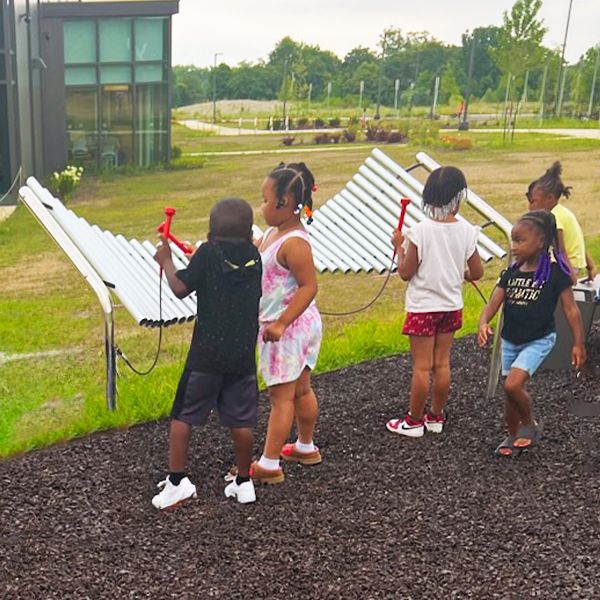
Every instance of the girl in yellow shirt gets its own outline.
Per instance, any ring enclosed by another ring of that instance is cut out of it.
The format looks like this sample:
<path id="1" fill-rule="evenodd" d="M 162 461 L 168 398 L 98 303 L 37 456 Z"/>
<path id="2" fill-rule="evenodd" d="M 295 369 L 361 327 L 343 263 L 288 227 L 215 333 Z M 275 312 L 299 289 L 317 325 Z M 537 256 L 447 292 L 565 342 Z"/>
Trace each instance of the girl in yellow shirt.
<path id="1" fill-rule="evenodd" d="M 598 273 L 595 264 L 586 250 L 584 237 L 582 229 L 575 215 L 567 208 L 558 202 L 562 196 L 569 198 L 571 187 L 565 186 L 561 178 L 562 164 L 557 160 L 545 173 L 544 175 L 530 184 L 526 196 L 530 205 L 530 210 L 544 209 L 552 212 L 556 220 L 558 235 L 559 251 L 566 257 L 572 272 L 571 278 L 574 284 L 587 270 L 586 281 L 593 280 Z"/>

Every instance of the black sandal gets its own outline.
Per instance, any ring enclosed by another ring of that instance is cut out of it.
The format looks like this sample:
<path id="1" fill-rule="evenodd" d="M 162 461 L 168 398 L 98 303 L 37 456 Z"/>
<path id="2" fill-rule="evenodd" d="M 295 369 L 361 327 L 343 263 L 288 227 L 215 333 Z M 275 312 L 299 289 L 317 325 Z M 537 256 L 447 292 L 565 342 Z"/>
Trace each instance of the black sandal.
<path id="1" fill-rule="evenodd" d="M 518 437 L 513 435 L 508 435 L 495 450 L 495 456 L 505 458 L 515 458 L 521 453 L 522 449 L 514 446 L 514 442 Z"/>
<path id="2" fill-rule="evenodd" d="M 514 441 L 514 447 L 523 450 L 532 447 L 536 443 L 540 441 L 542 436 L 542 427 L 540 423 L 536 423 L 531 426 L 521 426 Z M 528 443 L 517 444 L 516 442 L 521 440 Z"/>

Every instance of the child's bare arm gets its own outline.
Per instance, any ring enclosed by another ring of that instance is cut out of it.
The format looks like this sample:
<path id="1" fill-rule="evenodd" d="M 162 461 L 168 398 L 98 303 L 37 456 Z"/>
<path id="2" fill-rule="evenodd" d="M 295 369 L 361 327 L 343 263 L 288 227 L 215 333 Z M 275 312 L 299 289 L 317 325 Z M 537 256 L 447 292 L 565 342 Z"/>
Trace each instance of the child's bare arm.
<path id="1" fill-rule="evenodd" d="M 567 253 L 564 240 L 564 233 L 562 229 L 557 229 L 558 248 L 559 252 L 560 252 L 568 265 L 570 270 L 570 275 L 572 283 L 575 284 L 577 283 L 577 274 L 573 268 Z"/>
<path id="2" fill-rule="evenodd" d="M 586 353 L 584 337 L 583 325 L 580 312 L 575 302 L 572 288 L 569 287 L 562 292 L 560 296 L 560 300 L 562 308 L 573 335 L 572 361 L 572 365 L 578 369 L 582 367 L 586 360 Z"/>
<path id="3" fill-rule="evenodd" d="M 489 324 L 489 323 L 497 313 L 505 298 L 505 290 L 497 286 L 490 299 L 480 315 L 479 326 L 478 341 L 480 346 L 484 346 L 487 342 L 489 337 L 493 334 L 493 331 Z"/>
<path id="4" fill-rule="evenodd" d="M 408 248 L 405 253 L 403 245 L 405 239 L 402 233 L 398 231 L 395 231 L 391 239 L 391 243 L 396 248 L 398 259 L 398 275 L 405 281 L 409 281 L 416 273 L 418 266 L 418 255 L 417 248 L 413 243 L 409 241 Z"/>
<path id="5" fill-rule="evenodd" d="M 468 259 L 467 264 L 467 268 L 465 271 L 465 281 L 475 281 L 480 280 L 484 273 L 484 268 L 479 254 L 476 249 L 472 256 Z"/>
<path id="6" fill-rule="evenodd" d="M 162 268 L 172 291 L 179 298 L 185 298 L 190 292 L 185 284 L 176 276 L 170 248 L 163 238 L 163 244 L 158 248 L 154 258 Z"/>
<path id="7" fill-rule="evenodd" d="M 586 258 L 586 267 L 588 274 L 586 281 L 593 281 L 598 274 L 596 266 L 593 260 L 586 250 L 585 260 Z"/>
<path id="8" fill-rule="evenodd" d="M 263 334 L 264 341 L 278 341 L 288 326 L 292 323 L 306 310 L 317 294 L 318 289 L 315 269 L 311 250 L 309 245 L 306 241 L 299 238 L 291 238 L 284 243 L 278 253 L 277 260 L 283 265 L 288 268 L 298 283 L 298 289 L 287 307 L 278 320 L 268 326 Z"/>

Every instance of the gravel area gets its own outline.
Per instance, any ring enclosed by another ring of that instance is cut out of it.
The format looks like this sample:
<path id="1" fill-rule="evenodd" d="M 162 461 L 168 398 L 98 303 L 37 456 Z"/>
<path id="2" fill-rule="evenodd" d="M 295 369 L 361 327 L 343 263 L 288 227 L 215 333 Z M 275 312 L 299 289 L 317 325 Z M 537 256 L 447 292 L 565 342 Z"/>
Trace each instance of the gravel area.
<path id="1" fill-rule="evenodd" d="M 373 361 L 314 378 L 322 409 L 317 439 L 325 460 L 319 467 L 287 466 L 284 485 L 258 488 L 258 503 L 244 507 L 223 497 L 223 474 L 234 461 L 227 434 L 214 423 L 194 433 L 190 477 L 198 485 L 199 499 L 167 513 L 156 512 L 149 503 L 166 461 L 166 421 L 95 435 L 0 462 L 0 598 L 150 598 L 299 599 L 544 598 L 587 599 L 600 597 L 599 418 L 577 419 L 567 412 L 569 400 L 600 400 L 600 381 L 563 373 L 541 372 L 532 385 L 538 416 L 543 419 L 545 436 L 541 444 L 514 460 L 494 458 L 493 451 L 503 435 L 501 394 L 489 403 L 484 398 L 488 354 L 477 349 L 473 337 L 455 343 L 449 425 L 441 436 L 431 434 L 419 440 L 401 438 L 385 430 L 385 422 L 405 408 L 411 361 L 404 355 Z M 256 449 L 264 434 L 269 403 L 262 397 Z M 593 334 L 592 347 L 600 348 L 600 335 Z M 592 351 L 592 361 L 598 364 L 599 350 Z"/>

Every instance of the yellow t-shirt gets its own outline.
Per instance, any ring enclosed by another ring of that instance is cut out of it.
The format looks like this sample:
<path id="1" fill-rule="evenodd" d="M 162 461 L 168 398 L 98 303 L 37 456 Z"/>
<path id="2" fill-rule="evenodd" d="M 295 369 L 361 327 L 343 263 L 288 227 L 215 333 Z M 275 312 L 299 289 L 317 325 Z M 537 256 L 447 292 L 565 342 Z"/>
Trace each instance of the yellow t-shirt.
<path id="1" fill-rule="evenodd" d="M 583 232 L 577 219 L 572 211 L 558 203 L 551 211 L 556 220 L 557 229 L 562 230 L 563 234 L 565 248 L 569 261 L 574 269 L 585 270 L 586 266 L 585 249 L 585 242 Z"/>

